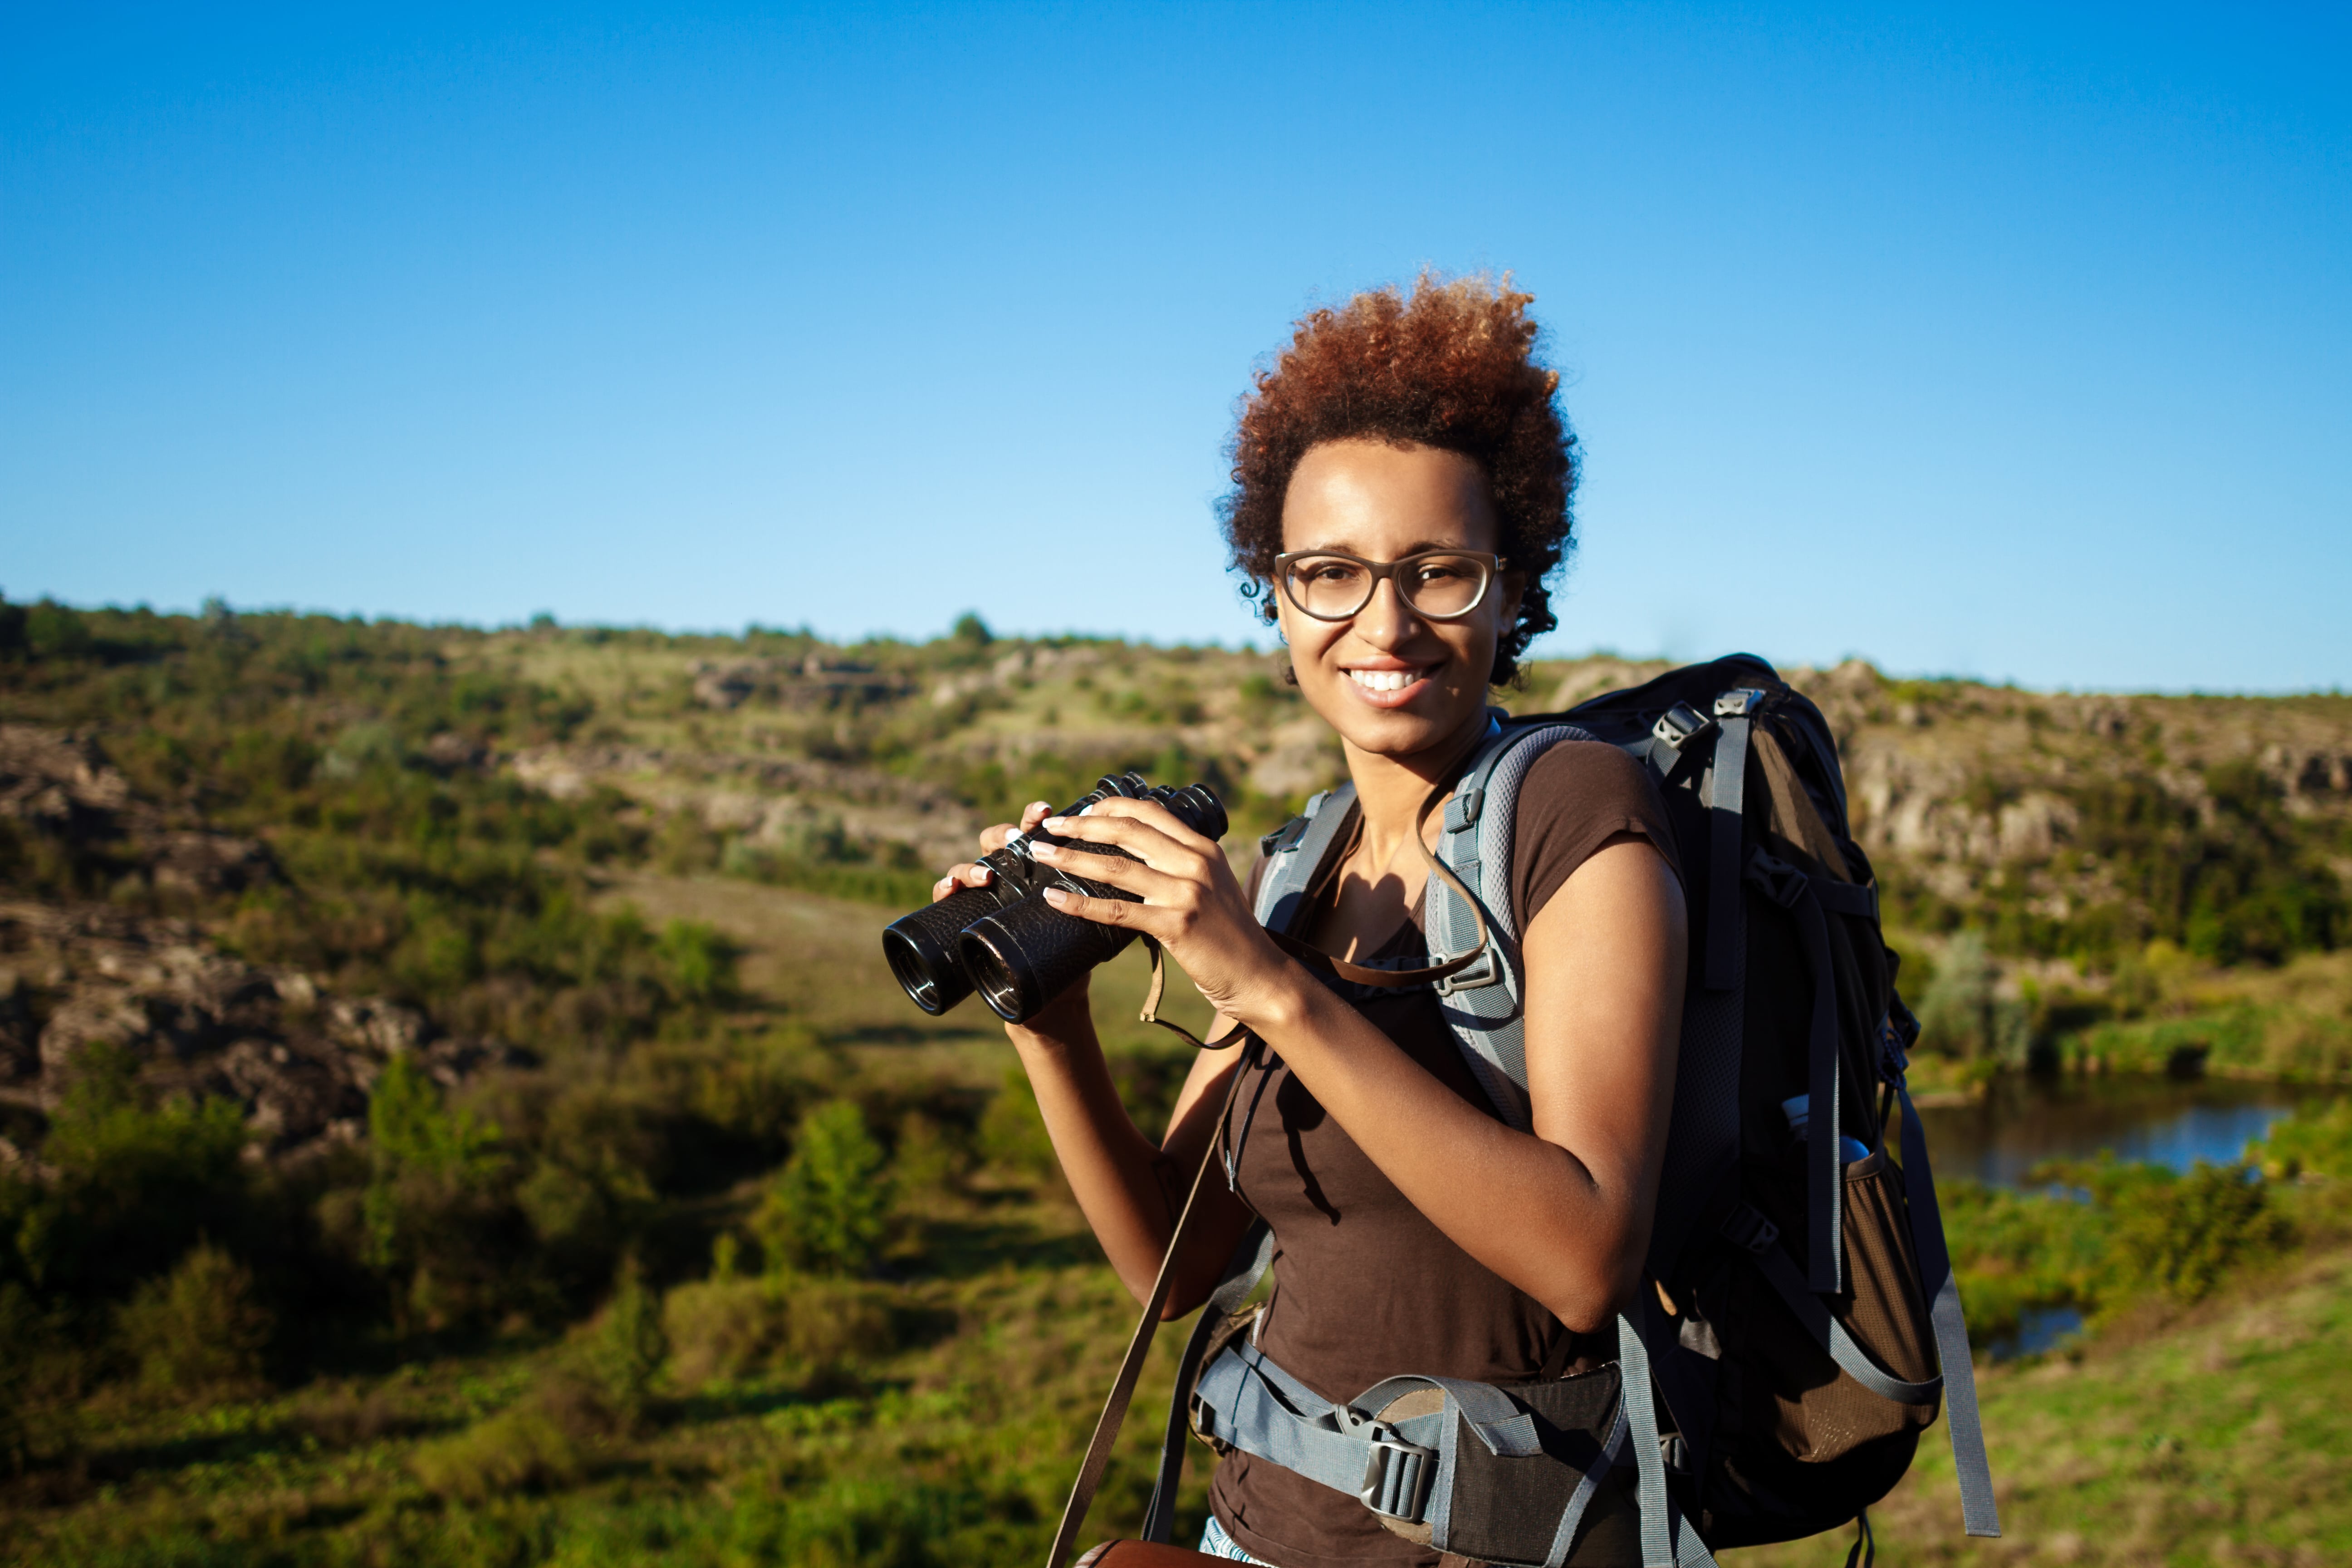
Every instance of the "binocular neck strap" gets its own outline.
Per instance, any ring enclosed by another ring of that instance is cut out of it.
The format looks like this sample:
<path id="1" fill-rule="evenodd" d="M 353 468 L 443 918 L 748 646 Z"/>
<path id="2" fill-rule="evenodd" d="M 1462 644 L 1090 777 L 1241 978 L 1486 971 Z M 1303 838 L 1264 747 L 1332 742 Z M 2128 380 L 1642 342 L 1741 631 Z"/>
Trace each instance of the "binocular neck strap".
<path id="1" fill-rule="evenodd" d="M 1242 1043 L 1250 1035 L 1246 1026 L 1237 1024 L 1224 1035 L 1213 1041 L 1204 1041 L 1180 1025 L 1158 1016 L 1158 1009 L 1163 997 L 1166 979 L 1164 950 L 1157 940 L 1147 933 L 1138 932 L 1150 955 L 1150 975 L 1149 989 L 1139 1016 L 1140 1021 L 1171 1030 L 1199 1049 L 1223 1050 Z"/>
<path id="2" fill-rule="evenodd" d="M 1324 953 L 1282 932 L 1269 931 L 1268 934 L 1286 953 L 1311 968 L 1328 972 L 1346 982 L 1382 989 L 1402 989 L 1433 983 L 1465 970 L 1487 952 L 1493 941 L 1481 902 L 1426 842 L 1422 828 L 1431 812 L 1442 805 L 1457 784 L 1450 781 L 1433 788 L 1414 815 L 1412 841 L 1427 865 L 1429 873 L 1449 887 L 1471 912 L 1476 930 L 1477 942 L 1470 950 L 1432 965 L 1405 969 L 1377 968 L 1358 964 Z"/>

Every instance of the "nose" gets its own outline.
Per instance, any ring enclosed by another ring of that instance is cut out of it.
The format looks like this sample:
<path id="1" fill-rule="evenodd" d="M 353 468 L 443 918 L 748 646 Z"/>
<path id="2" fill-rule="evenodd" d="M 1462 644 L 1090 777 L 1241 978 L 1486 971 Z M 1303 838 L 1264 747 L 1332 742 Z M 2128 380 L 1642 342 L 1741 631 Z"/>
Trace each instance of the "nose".
<path id="1" fill-rule="evenodd" d="M 1383 651 L 1392 651 L 1402 645 L 1419 626 L 1418 619 L 1399 591 L 1394 576 L 1387 576 L 1376 583 L 1370 598 L 1354 618 L 1353 629 L 1360 638 Z"/>

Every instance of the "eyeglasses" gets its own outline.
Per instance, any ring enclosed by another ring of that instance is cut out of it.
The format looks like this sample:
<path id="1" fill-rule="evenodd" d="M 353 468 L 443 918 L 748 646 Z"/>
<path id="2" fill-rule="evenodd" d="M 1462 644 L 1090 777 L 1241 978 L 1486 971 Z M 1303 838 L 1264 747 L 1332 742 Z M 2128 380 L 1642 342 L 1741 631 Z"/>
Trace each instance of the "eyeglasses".
<path id="1" fill-rule="evenodd" d="M 1390 563 L 1374 562 L 1337 551 L 1288 552 L 1276 557 L 1276 574 L 1285 595 L 1302 614 L 1328 622 L 1349 619 L 1364 610 L 1381 578 L 1391 579 L 1402 601 L 1418 615 L 1433 620 L 1454 620 L 1476 609 L 1506 563 L 1500 556 L 1479 552 L 1432 551 L 1415 552 Z"/>

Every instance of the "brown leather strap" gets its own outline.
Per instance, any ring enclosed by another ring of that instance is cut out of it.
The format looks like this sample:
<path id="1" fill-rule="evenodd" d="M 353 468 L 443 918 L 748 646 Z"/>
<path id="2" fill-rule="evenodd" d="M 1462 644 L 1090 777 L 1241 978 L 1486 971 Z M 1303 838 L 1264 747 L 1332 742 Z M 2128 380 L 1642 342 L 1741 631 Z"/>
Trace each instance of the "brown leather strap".
<path id="1" fill-rule="evenodd" d="M 1237 1025 L 1225 1035 L 1213 1041 L 1203 1041 L 1181 1026 L 1158 1016 L 1158 1008 L 1163 996 L 1166 983 L 1164 952 L 1157 939 L 1143 933 L 1140 938 L 1150 955 L 1150 984 L 1139 1016 L 1141 1022 L 1156 1025 L 1176 1034 L 1198 1048 L 1208 1050 L 1223 1050 L 1242 1043 L 1249 1032 L 1244 1026 Z"/>
<path id="2" fill-rule="evenodd" d="M 1046 1568 L 1065 1568 L 1107 1464 L 1113 1443 L 1128 1408 L 1173 1282 L 1173 1272 L 1199 1204 L 1207 1173 L 1216 1163 L 1216 1155 L 1244 1072 L 1234 1071 L 1218 1122 L 1219 1133 L 1211 1138 L 1172 1232 L 1171 1241 L 1088 1446 L 1050 1550 Z"/>

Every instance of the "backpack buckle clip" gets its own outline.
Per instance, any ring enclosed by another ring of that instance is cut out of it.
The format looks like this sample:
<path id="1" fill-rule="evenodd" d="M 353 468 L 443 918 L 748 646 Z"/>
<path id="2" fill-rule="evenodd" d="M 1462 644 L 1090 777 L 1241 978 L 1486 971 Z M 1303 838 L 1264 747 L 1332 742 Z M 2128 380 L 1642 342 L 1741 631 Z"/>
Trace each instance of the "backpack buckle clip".
<path id="1" fill-rule="evenodd" d="M 1373 1513 L 1409 1523 L 1422 1522 L 1439 1468 L 1437 1453 L 1433 1449 L 1403 1441 L 1384 1429 L 1375 1429 L 1358 1500 Z"/>
<path id="2" fill-rule="evenodd" d="M 1734 689 L 1717 696 L 1713 705 L 1715 716 L 1719 719 L 1748 716 L 1759 707 L 1767 694 L 1759 689 Z"/>
<path id="3" fill-rule="evenodd" d="M 1763 1256 L 1779 1238 L 1779 1227 L 1753 1205 L 1742 1202 L 1736 1205 L 1720 1226 L 1720 1234 L 1734 1244 L 1758 1256 Z"/>
<path id="4" fill-rule="evenodd" d="M 1712 728 L 1713 722 L 1686 703 L 1677 702 L 1657 719 L 1651 730 L 1652 737 L 1660 744 L 1679 754 L 1683 747 L 1696 736 Z"/>
<path id="5" fill-rule="evenodd" d="M 1449 996 L 1457 992 L 1478 989 L 1499 983 L 1503 977 L 1492 942 L 1475 962 L 1452 974 L 1443 976 L 1431 983 L 1433 990 L 1441 996 Z"/>

